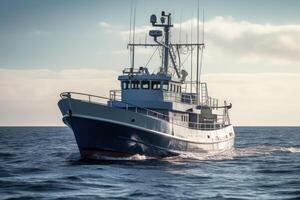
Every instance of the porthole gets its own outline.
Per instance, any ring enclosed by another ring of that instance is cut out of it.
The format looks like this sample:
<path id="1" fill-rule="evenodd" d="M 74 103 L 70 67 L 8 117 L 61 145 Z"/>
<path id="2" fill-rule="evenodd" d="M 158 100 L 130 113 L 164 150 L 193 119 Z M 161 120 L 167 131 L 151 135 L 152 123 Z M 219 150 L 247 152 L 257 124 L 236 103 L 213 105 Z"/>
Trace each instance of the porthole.
<path id="1" fill-rule="evenodd" d="M 208 140 L 210 137 L 210 135 L 207 135 Z"/>
<path id="2" fill-rule="evenodd" d="M 133 118 L 132 117 L 131 122 L 135 122 L 135 118 Z"/>

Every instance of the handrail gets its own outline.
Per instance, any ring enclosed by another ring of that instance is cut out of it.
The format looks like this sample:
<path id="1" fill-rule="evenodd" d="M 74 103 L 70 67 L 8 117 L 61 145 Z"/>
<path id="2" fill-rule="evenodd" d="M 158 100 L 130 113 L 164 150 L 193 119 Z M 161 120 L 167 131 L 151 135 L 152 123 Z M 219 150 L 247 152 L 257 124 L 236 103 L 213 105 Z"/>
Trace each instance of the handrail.
<path id="1" fill-rule="evenodd" d="M 122 97 L 121 92 L 121 90 L 111 90 L 109 91 L 110 93 L 110 99 L 113 100 L 121 100 L 121 95 Z"/>
<path id="2" fill-rule="evenodd" d="M 75 94 L 79 95 L 88 96 L 89 98 L 89 103 L 91 102 L 90 99 L 90 97 L 94 97 L 102 99 L 109 100 L 111 101 L 112 99 L 106 97 L 94 95 L 84 93 L 74 92 L 62 92 L 60 95 L 61 98 L 68 97 L 66 98 L 71 98 L 71 94 Z M 155 111 L 145 108 L 140 107 L 136 105 L 122 101 L 119 101 L 122 103 L 126 105 L 127 105 L 126 108 L 128 108 L 128 106 L 129 106 L 137 108 L 136 110 L 138 109 L 145 110 L 147 114 L 148 113 L 150 113 L 148 112 L 155 114 L 159 116 L 161 116 L 169 118 L 170 117 L 159 112 Z"/>
<path id="3" fill-rule="evenodd" d="M 76 94 L 86 96 L 94 97 L 102 99 L 110 100 L 109 98 L 101 96 L 89 94 L 77 92 L 62 92 L 60 95 L 61 98 L 67 97 L 70 98 L 72 97 L 67 95 L 73 94 Z"/>
<path id="4" fill-rule="evenodd" d="M 174 101 L 180 103 L 191 105 L 197 105 L 197 100 L 196 102 L 197 94 L 193 93 L 174 93 L 170 91 L 163 91 L 163 96 L 164 100 L 168 101 L 169 100 Z M 204 103 L 199 104 L 202 106 L 208 106 L 213 109 L 224 108 L 229 106 L 218 106 L 218 99 L 208 96 L 208 104 Z M 123 101 L 121 99 L 121 90 L 109 90 L 110 94 L 109 95 L 111 100 Z"/>
<path id="5" fill-rule="evenodd" d="M 193 99 L 193 95 L 191 94 L 185 93 L 177 94 L 179 93 L 174 93 L 170 91 L 163 91 L 163 96 L 164 100 L 170 100 L 180 103 L 192 105 L 196 105 L 196 101 L 197 100 Z"/>
<path id="6" fill-rule="evenodd" d="M 216 122 L 212 123 L 204 123 L 190 122 L 186 122 L 171 118 L 167 115 L 161 113 L 150 109 L 140 107 L 123 101 L 118 101 L 126 105 L 126 109 L 127 111 L 129 106 L 135 108 L 134 112 L 139 113 L 138 110 L 143 110 L 146 112 L 141 114 L 146 114 L 146 116 L 153 117 L 157 119 L 166 121 L 172 123 L 175 121 L 180 123 L 173 123 L 177 125 L 185 127 L 194 128 L 202 130 L 215 130 L 217 126 L 222 127 L 226 126 L 224 122 L 220 123 Z M 62 92 L 59 96 L 63 99 L 68 98 L 72 98 L 71 95 L 72 94 L 86 96 L 88 97 L 88 103 L 91 103 L 91 97 L 112 101 L 112 99 L 111 98 L 95 95 L 77 92 Z M 110 104 L 110 107 L 112 107 L 112 104 Z M 216 115 L 218 116 L 216 117 L 220 116 L 222 115 Z M 213 127 L 214 128 L 211 128 L 209 127 Z M 104 104 L 107 105 L 109 104 Z M 182 125 L 184 124 L 185 126 Z"/>

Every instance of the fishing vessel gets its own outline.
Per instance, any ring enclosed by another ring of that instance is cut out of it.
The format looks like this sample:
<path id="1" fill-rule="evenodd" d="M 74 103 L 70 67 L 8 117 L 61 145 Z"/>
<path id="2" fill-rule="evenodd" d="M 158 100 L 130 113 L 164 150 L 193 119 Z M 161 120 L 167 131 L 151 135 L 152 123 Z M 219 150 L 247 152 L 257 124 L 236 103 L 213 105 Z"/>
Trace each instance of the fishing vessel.
<path id="1" fill-rule="evenodd" d="M 151 15 L 150 22 L 154 29 L 149 31 L 149 35 L 154 41 L 150 43 L 141 43 L 129 42 L 131 61 L 131 66 L 124 68 L 119 78 L 121 90 L 111 90 L 108 97 L 74 92 L 64 92 L 60 94 L 58 105 L 63 116 L 63 122 L 72 129 L 82 158 L 94 159 L 105 156 L 122 157 L 132 156 L 137 154 L 152 157 L 162 157 L 175 156 L 185 152 L 210 153 L 225 151 L 233 148 L 235 135 L 233 126 L 230 122 L 228 110 L 233 106 L 225 101 L 221 106 L 218 99 L 208 96 L 207 84 L 200 81 L 200 74 L 204 44 L 199 42 L 199 14 L 197 26 L 197 42 L 175 43 L 171 42 L 171 30 L 173 26 L 170 13 L 162 11 L 159 21 L 157 15 Z M 161 64 L 157 73 L 150 73 L 147 67 L 142 66 L 135 69 L 134 62 L 134 50 L 138 47 L 152 47 L 161 51 Z M 192 77 L 188 80 L 188 73 L 183 67 L 181 56 L 182 50 L 196 53 L 197 64 L 195 70 L 191 61 L 191 71 L 197 72 L 194 81 Z"/>

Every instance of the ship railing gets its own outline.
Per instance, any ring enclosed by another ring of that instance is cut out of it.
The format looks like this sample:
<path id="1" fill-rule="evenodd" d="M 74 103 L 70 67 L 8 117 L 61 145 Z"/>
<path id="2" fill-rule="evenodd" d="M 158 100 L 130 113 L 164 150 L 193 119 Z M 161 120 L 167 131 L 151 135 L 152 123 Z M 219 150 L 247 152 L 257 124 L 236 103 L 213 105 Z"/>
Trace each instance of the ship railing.
<path id="1" fill-rule="evenodd" d="M 132 104 L 121 101 L 118 101 L 121 103 L 126 106 L 123 109 L 148 116 L 161 120 L 166 121 L 172 124 L 185 127 L 187 128 L 191 128 L 201 130 L 214 130 L 222 128 L 226 126 L 223 115 L 218 115 L 217 121 L 211 122 L 203 122 L 199 123 L 195 122 L 184 122 L 178 119 L 172 118 L 169 117 L 169 116 L 159 112 L 145 108 L 140 107 Z M 90 103 L 96 103 L 107 106 L 113 107 L 112 101 L 116 101 L 114 99 L 101 96 L 77 92 L 64 92 L 59 95 L 63 99 L 75 99 L 83 101 Z"/>
<path id="2" fill-rule="evenodd" d="M 176 93 L 168 91 L 163 91 L 163 100 L 165 101 L 169 101 L 176 102 L 180 103 L 197 105 L 197 95 L 194 93 Z M 122 99 L 121 90 L 110 90 L 109 93 L 110 99 L 113 100 L 118 101 L 122 101 Z M 208 96 L 208 98 L 207 102 L 200 102 L 200 105 L 208 105 L 206 106 L 217 108 L 218 106 L 218 99 Z"/>
<path id="3" fill-rule="evenodd" d="M 193 93 L 176 93 L 168 91 L 164 91 L 163 94 L 164 101 L 170 101 L 175 102 L 188 104 L 192 104 L 197 105 L 197 94 Z M 208 96 L 206 100 L 202 102 L 200 98 L 199 100 L 200 100 L 199 104 L 201 105 L 205 105 L 211 107 L 218 107 L 218 99 Z"/>
<path id="4" fill-rule="evenodd" d="M 226 127 L 226 124 L 224 123 L 219 122 L 218 124 L 217 122 L 211 123 L 203 123 L 189 122 L 189 128 L 201 130 L 215 130 L 220 129 Z"/>
<path id="5" fill-rule="evenodd" d="M 109 92 L 110 96 L 110 100 L 112 100 L 121 101 L 122 97 L 121 99 L 122 95 L 121 97 L 121 90 L 110 90 Z"/>
<path id="6" fill-rule="evenodd" d="M 123 108 L 128 111 L 131 111 L 149 116 L 160 119 L 164 120 L 169 121 L 169 116 L 166 115 L 162 113 L 149 109 L 140 107 L 133 104 L 127 103 L 123 101 L 119 101 L 114 98 L 109 98 L 101 96 L 77 92 L 64 92 L 59 95 L 63 99 L 71 98 L 83 101 L 90 103 L 98 103 L 107 106 L 114 107 L 113 105 L 113 101 L 116 101 L 122 104 L 122 108 Z M 115 97 L 114 93 L 112 96 Z"/>
<path id="7" fill-rule="evenodd" d="M 190 104 L 194 104 L 198 103 L 196 101 L 197 98 L 195 94 L 181 93 L 177 93 L 169 91 L 163 91 L 163 100 L 165 101 L 169 101 L 181 103 Z"/>
<path id="8" fill-rule="evenodd" d="M 83 101 L 90 103 L 97 103 L 105 105 L 107 104 L 107 100 L 111 100 L 109 98 L 96 95 L 89 94 L 77 92 L 64 92 L 60 94 L 60 97 L 63 99 L 67 99 L 67 98 L 71 99 L 75 99 Z"/>

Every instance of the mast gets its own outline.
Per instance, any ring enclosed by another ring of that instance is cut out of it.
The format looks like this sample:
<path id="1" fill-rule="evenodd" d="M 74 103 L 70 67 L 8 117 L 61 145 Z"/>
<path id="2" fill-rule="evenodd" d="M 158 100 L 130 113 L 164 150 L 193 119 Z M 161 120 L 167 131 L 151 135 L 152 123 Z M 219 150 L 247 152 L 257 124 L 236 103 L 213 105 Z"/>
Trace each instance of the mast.
<path id="1" fill-rule="evenodd" d="M 164 74 L 167 74 L 168 70 L 169 57 L 170 49 L 170 43 L 169 39 L 170 35 L 170 27 L 174 27 L 173 26 L 171 23 L 171 13 L 166 14 L 164 11 L 162 11 L 160 20 L 162 24 L 158 24 L 156 15 L 151 15 L 150 20 L 150 21 L 152 24 L 152 26 L 161 27 L 165 28 L 164 29 L 164 43 L 159 42 L 157 39 L 157 37 L 163 36 L 162 35 L 161 31 L 155 30 L 153 30 L 149 32 L 150 36 L 154 37 L 154 41 L 159 45 L 163 46 L 163 65 L 164 71 L 163 69 Z M 166 21 L 167 19 L 167 23 Z"/>
<path id="2" fill-rule="evenodd" d="M 190 82 L 190 93 L 192 93 L 192 86 L 193 84 L 192 85 L 193 78 L 193 74 L 192 76 L 193 72 L 193 47 L 191 47 L 191 67 Z M 193 41 L 193 16 L 192 14 L 191 29 L 191 45 Z"/>
<path id="3" fill-rule="evenodd" d="M 129 39 L 129 44 L 131 43 L 132 35 L 131 37 L 132 27 L 132 19 L 133 5 L 133 0 L 131 0 L 130 11 L 130 25 L 129 29 L 130 27 L 129 33 L 129 37 L 128 41 Z M 129 57 L 130 65 L 132 68 L 132 46 L 129 46 L 130 55 Z"/>
<path id="4" fill-rule="evenodd" d="M 204 46 L 202 46 L 201 48 L 201 52 L 200 67 L 199 80 L 201 83 L 201 74 L 202 70 L 203 56 Z M 203 9 L 202 24 L 202 43 L 204 43 L 204 9 Z"/>
<path id="5" fill-rule="evenodd" d="M 199 22 L 198 25 L 198 34 L 197 43 L 194 43 L 186 41 L 186 43 L 172 44 L 171 45 L 170 38 L 170 28 L 173 27 L 171 20 L 171 13 L 166 13 L 162 10 L 160 19 L 160 23 L 158 22 L 157 17 L 155 14 L 151 15 L 150 20 L 151 23 L 153 27 L 159 27 L 163 28 L 163 32 L 162 30 L 150 30 L 149 33 L 150 36 L 153 37 L 155 43 L 148 43 L 140 44 L 142 43 L 136 44 L 134 42 L 134 37 L 133 39 L 133 43 L 128 44 L 129 47 L 133 46 L 133 47 L 137 46 L 150 47 L 162 47 L 163 53 L 162 65 L 163 67 L 163 74 L 168 75 L 169 59 L 171 59 L 173 67 L 174 67 L 176 74 L 178 78 L 182 78 L 180 71 L 179 72 L 180 65 L 181 67 L 180 55 L 178 55 L 179 64 L 177 64 L 176 60 L 176 55 L 174 49 L 175 48 L 176 49 L 178 54 L 179 54 L 179 49 L 182 47 L 190 47 L 197 46 L 198 51 L 197 72 L 197 78 L 200 78 L 199 77 L 199 47 L 204 45 L 199 43 Z M 132 54 L 133 54 L 132 58 L 133 62 L 132 63 L 132 68 L 134 65 L 134 49 L 131 50 L 133 50 Z M 158 40 L 158 38 L 164 36 L 162 40 Z M 134 20 L 133 27 L 134 27 L 135 27 L 135 19 Z M 133 28 L 133 36 L 135 31 L 135 28 Z M 181 82 L 185 80 L 181 79 Z M 198 83 L 200 81 L 197 79 Z M 135 14 L 134 13 L 134 18 L 135 18 Z M 198 88 L 198 92 L 199 94 L 199 90 Z"/>
<path id="6" fill-rule="evenodd" d="M 196 77 L 196 86 L 197 102 L 198 106 L 199 104 L 199 99 L 200 101 L 199 94 L 200 94 L 199 87 L 199 83 L 200 85 L 199 80 L 199 46 L 197 46 L 197 62 Z M 197 42 L 199 45 L 199 0 L 198 0 L 197 9 Z"/>
<path id="7" fill-rule="evenodd" d="M 135 43 L 135 28 L 136 12 L 136 1 L 134 1 L 134 9 L 133 24 L 133 43 Z M 134 69 L 135 59 L 135 54 L 134 56 L 135 52 L 135 46 L 132 46 L 132 61 L 131 66 L 132 70 Z"/>
<path id="8" fill-rule="evenodd" d="M 170 25 L 171 19 L 170 19 L 171 14 L 167 15 L 163 12 L 162 11 L 162 16 L 168 16 L 167 17 L 167 24 L 165 27 L 164 25 L 165 39 L 164 45 L 165 43 L 164 50 L 164 73 L 167 74 L 168 70 L 169 54 L 169 35 Z"/>

